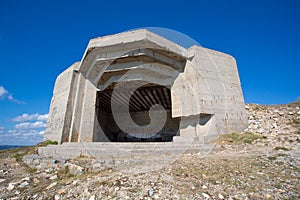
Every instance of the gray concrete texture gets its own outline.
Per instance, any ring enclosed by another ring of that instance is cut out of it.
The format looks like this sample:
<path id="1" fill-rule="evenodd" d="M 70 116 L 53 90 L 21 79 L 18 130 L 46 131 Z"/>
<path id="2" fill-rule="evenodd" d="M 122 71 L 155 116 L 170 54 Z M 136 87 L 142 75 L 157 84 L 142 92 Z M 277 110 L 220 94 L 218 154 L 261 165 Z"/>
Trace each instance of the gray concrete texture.
<path id="1" fill-rule="evenodd" d="M 243 131 L 247 126 L 247 118 L 241 85 L 235 59 L 230 55 L 198 46 L 187 48 L 181 46 L 145 29 L 141 29 L 102 37 L 90 40 L 81 61 L 73 64 L 58 76 L 55 85 L 45 135 L 45 140 L 56 140 L 59 144 L 73 142 L 103 142 L 138 141 L 158 141 L 176 143 L 198 141 L 204 144 L 215 138 L 219 134 Z M 45 149 L 38 150 L 46 155 Z M 155 104 L 163 104 L 159 107 L 154 107 Z M 53 151 L 58 148 L 51 147 Z"/>

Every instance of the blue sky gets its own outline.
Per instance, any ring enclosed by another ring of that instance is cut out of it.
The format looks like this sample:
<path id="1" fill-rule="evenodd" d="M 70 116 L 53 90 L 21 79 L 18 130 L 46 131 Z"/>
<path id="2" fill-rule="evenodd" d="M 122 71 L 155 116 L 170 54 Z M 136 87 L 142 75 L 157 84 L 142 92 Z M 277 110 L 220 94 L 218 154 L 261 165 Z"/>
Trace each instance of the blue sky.
<path id="1" fill-rule="evenodd" d="M 134 1 L 32 1 L 0 1 L 0 64 L 1 68 L 0 79 L 0 144 L 34 144 L 42 140 L 48 111 L 56 76 L 73 63 L 81 59 L 88 42 L 92 38 L 124 31 L 141 27 L 162 27 L 172 29 L 188 35 L 203 46 L 231 54 L 236 57 L 246 103 L 279 104 L 295 101 L 300 95 L 299 77 L 300 73 L 300 11 L 300 1 L 230 1 Z"/>

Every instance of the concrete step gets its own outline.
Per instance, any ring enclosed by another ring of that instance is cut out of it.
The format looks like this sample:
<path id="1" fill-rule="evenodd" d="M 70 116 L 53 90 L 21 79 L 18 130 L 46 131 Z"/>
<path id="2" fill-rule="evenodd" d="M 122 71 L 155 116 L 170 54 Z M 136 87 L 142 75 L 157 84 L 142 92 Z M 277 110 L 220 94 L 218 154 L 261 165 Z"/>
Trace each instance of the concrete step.
<path id="1" fill-rule="evenodd" d="M 171 151 L 175 152 L 189 150 L 202 150 L 204 151 L 209 150 L 213 148 L 213 145 L 193 144 L 171 145 L 132 145 L 132 146 L 128 144 L 124 145 L 113 145 L 115 144 L 107 145 L 97 144 L 99 145 L 76 144 L 78 145 L 64 145 L 43 147 L 39 149 L 41 150 L 48 149 L 48 150 L 53 149 L 53 150 L 62 152 L 63 151 L 77 151 L 75 150 L 81 151 L 90 150 L 97 151 L 105 153 L 115 152 L 119 152 L 119 151 L 136 153 L 143 152 L 162 152 Z"/>
<path id="2" fill-rule="evenodd" d="M 143 155 L 158 155 L 156 156 L 167 154 L 178 154 L 189 153 L 208 152 L 215 148 L 214 145 L 208 144 L 202 145 L 204 144 L 195 143 L 191 144 L 185 143 L 147 143 L 113 143 L 99 142 L 95 143 L 91 142 L 92 143 L 66 143 L 62 145 L 50 145 L 46 147 L 40 147 L 38 150 L 38 154 L 43 157 L 72 158 L 82 156 L 105 157 L 127 157 Z"/>
<path id="3" fill-rule="evenodd" d="M 126 143 L 120 142 L 80 142 L 76 143 L 64 143 L 58 146 L 62 147 L 79 148 L 83 147 L 94 148 L 112 148 L 133 149 L 137 149 L 166 148 L 170 148 L 191 147 L 200 147 L 204 145 L 204 146 L 209 144 L 203 144 L 200 142 L 183 142 L 179 143 L 165 142 L 149 142 L 145 143 L 135 142 L 131 143 L 127 142 Z M 50 145 L 55 147 L 58 145 Z"/>

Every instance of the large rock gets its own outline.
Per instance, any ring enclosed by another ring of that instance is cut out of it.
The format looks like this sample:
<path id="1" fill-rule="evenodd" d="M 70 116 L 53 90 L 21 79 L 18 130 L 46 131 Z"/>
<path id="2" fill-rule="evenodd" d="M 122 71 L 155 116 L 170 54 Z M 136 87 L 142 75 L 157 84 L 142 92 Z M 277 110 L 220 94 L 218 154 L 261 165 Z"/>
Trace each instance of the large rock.
<path id="1" fill-rule="evenodd" d="M 67 167 L 70 174 L 75 175 L 81 175 L 83 173 L 84 169 L 84 168 L 74 164 L 70 163 L 66 163 L 65 165 L 64 163 L 64 167 Z"/>

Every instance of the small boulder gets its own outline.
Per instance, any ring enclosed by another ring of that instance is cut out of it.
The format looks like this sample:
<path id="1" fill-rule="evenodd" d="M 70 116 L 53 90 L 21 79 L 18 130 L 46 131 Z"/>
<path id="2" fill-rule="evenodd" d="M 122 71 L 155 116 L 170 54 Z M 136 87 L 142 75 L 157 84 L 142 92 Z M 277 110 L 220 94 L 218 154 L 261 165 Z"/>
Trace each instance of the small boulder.
<path id="1" fill-rule="evenodd" d="M 202 193 L 202 194 L 205 199 L 209 199 L 210 197 L 208 194 L 204 193 Z"/>
<path id="2" fill-rule="evenodd" d="M 35 178 L 33 178 L 33 182 L 36 184 L 40 183 L 39 179 Z"/>
<path id="3" fill-rule="evenodd" d="M 47 190 L 48 190 L 56 186 L 57 184 L 57 182 L 54 182 L 50 184 L 46 189 Z"/>
<path id="4" fill-rule="evenodd" d="M 22 188 L 23 188 L 29 185 L 30 184 L 26 181 L 23 182 L 17 187 Z"/>
<path id="5" fill-rule="evenodd" d="M 54 180 L 58 178 L 58 176 L 56 175 L 54 175 L 49 178 L 50 180 Z"/>
<path id="6" fill-rule="evenodd" d="M 81 175 L 83 172 L 84 168 L 81 167 L 77 165 L 71 163 L 67 163 L 63 165 L 65 166 L 63 167 L 67 167 L 69 171 L 70 174 L 75 175 Z"/>
<path id="7" fill-rule="evenodd" d="M 7 188 L 8 191 L 12 191 L 15 187 L 15 183 L 9 183 L 8 187 Z"/>

